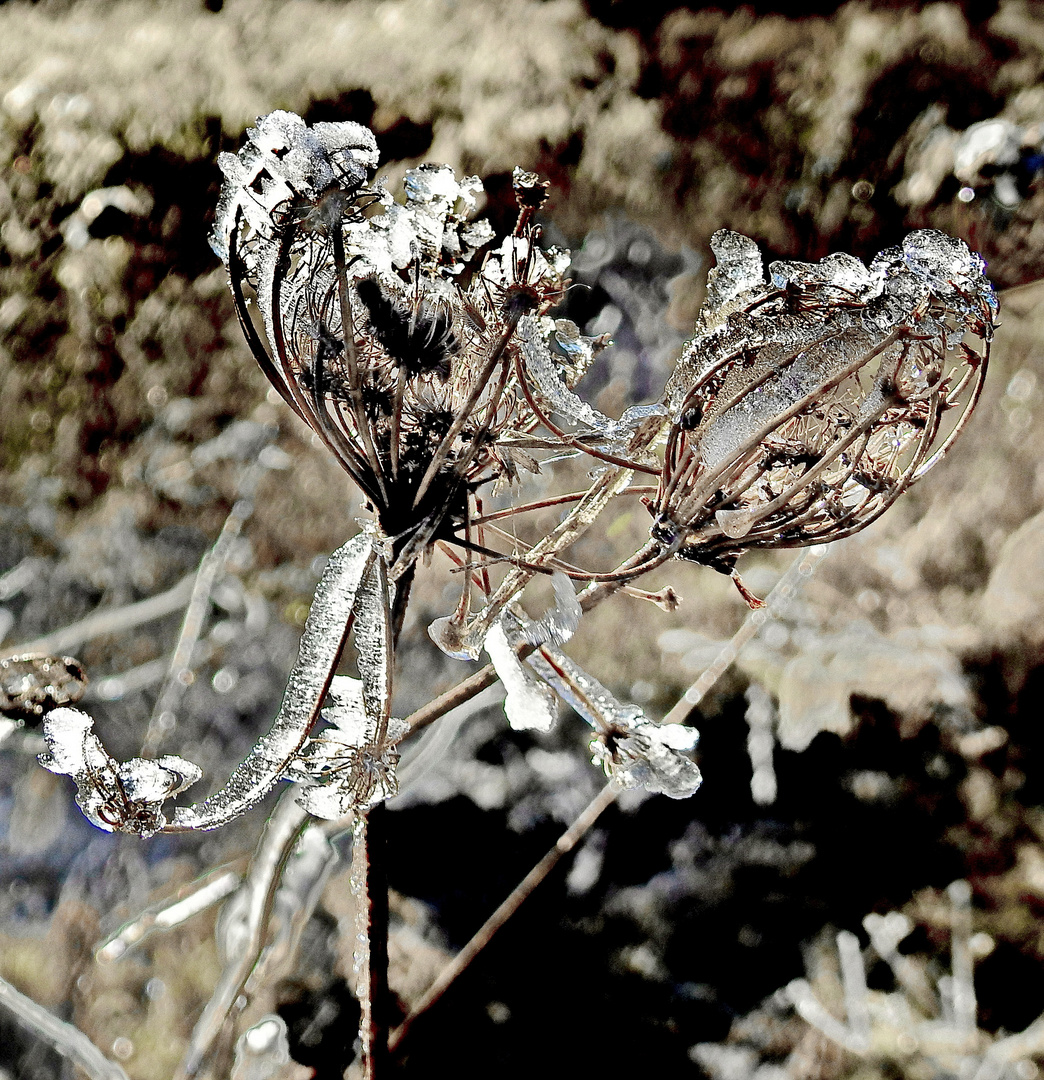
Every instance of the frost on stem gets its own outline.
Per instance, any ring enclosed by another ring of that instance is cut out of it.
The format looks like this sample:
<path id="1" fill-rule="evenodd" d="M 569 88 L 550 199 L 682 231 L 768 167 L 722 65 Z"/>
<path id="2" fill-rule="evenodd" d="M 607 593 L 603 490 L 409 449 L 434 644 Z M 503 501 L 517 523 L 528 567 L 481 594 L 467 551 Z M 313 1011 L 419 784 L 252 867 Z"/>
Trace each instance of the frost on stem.
<path id="1" fill-rule="evenodd" d="M 814 264 L 791 261 L 772 262 L 766 276 L 756 244 L 736 233 L 718 232 L 711 243 L 719 264 L 710 275 L 707 301 L 697 329 L 668 385 L 666 398 L 672 421 L 654 514 L 653 537 L 673 554 L 729 572 L 744 549 L 818 544 L 854 533 L 876 519 L 908 487 L 937 463 L 958 435 L 977 400 L 984 377 L 998 307 L 981 259 L 962 242 L 932 230 L 912 232 L 901 245 L 879 253 L 868 268 L 850 255 L 834 254 Z"/>
<path id="2" fill-rule="evenodd" d="M 529 620 L 517 606 L 504 613 L 486 634 L 485 647 L 506 689 L 505 712 L 512 729 L 549 731 L 557 718 L 555 693 L 595 729 L 591 744 L 594 763 L 622 787 L 641 787 L 677 798 L 687 798 L 699 788 L 702 778 L 698 768 L 687 755 L 695 748 L 699 732 L 679 724 L 660 724 L 647 718 L 640 706 L 622 703 L 608 689 L 555 647 L 570 639 L 578 626 L 581 610 L 571 582 L 563 573 L 554 574 L 555 605 L 539 620 Z M 539 646 L 523 663 L 519 650 L 525 646 Z"/>

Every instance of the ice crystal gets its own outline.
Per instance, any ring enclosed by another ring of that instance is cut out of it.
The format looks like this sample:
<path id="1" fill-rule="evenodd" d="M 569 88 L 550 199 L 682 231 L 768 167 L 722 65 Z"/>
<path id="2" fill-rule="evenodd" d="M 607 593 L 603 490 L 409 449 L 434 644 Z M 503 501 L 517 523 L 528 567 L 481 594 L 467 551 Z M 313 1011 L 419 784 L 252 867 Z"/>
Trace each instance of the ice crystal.
<path id="1" fill-rule="evenodd" d="M 575 633 L 583 613 L 572 582 L 568 576 L 560 571 L 556 571 L 552 576 L 552 585 L 555 597 L 555 603 L 541 618 L 526 625 L 523 634 L 524 640 L 531 645 L 547 644 L 558 645 L 570 640 Z"/>
<path id="2" fill-rule="evenodd" d="M 39 756 L 40 765 L 55 774 L 71 776 L 77 787 L 77 802 L 86 817 L 100 829 L 135 833 L 148 838 L 168 822 L 162 811 L 163 803 L 195 782 L 202 774 L 198 766 L 178 756 L 169 755 L 154 759 L 134 758 L 120 764 L 110 756 L 94 733 L 92 717 L 76 709 L 60 707 L 48 713 L 44 721 L 44 735 L 47 751 Z"/>

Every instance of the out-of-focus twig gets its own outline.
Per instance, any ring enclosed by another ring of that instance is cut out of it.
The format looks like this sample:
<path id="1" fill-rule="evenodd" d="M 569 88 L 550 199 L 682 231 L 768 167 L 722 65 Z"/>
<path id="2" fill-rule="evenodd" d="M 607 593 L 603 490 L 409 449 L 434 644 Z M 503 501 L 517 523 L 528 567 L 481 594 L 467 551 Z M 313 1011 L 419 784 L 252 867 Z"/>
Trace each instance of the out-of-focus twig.
<path id="1" fill-rule="evenodd" d="M 172 902 L 168 901 L 151 907 L 104 940 L 95 950 L 96 962 L 110 963 L 120 959 L 132 948 L 139 944 L 154 932 L 168 930 L 184 922 L 224 899 L 238 887 L 241 877 L 235 871 L 227 870 L 208 875 L 193 889 Z"/>
<path id="2" fill-rule="evenodd" d="M 453 982 L 470 964 L 497 932 L 511 917 L 546 877 L 562 857 L 569 852 L 593 825 L 598 818 L 615 800 L 619 789 L 610 782 L 595 797 L 536 865 L 528 873 L 451 962 L 442 971 L 400 1025 L 390 1034 L 389 1049 L 394 1050 L 399 1046 L 415 1019 L 437 1002 Z"/>
<path id="3" fill-rule="evenodd" d="M 3 657 L 27 653 L 58 654 L 73 652 L 85 643 L 107 634 L 120 634 L 141 625 L 167 616 L 183 608 L 190 599 L 195 578 L 195 573 L 188 575 L 167 591 L 129 605 L 96 611 L 82 619 L 63 628 L 36 639 L 3 649 Z"/>
<path id="4" fill-rule="evenodd" d="M 793 562 L 765 599 L 764 606 L 749 613 L 741 626 L 711 664 L 705 669 L 663 719 L 663 723 L 681 723 L 737 658 L 741 650 L 758 634 L 769 618 L 782 613 L 803 581 L 811 575 L 818 564 L 828 553 L 832 545 L 824 545 L 809 548 Z"/>
<path id="5" fill-rule="evenodd" d="M 127 1073 L 117 1064 L 109 1060 L 79 1029 L 53 1016 L 50 1012 L 16 989 L 4 979 L 0 978 L 0 1005 L 8 1010 L 22 1026 L 28 1029 L 87 1075 L 92 1080 L 128 1080 Z"/>
<path id="6" fill-rule="evenodd" d="M 276 893 L 283 871 L 308 820 L 308 814 L 294 801 L 293 792 L 287 792 L 268 821 L 241 889 L 245 900 L 242 924 L 239 935 L 227 935 L 240 940 L 227 941 L 228 954 L 225 969 L 193 1032 L 188 1051 L 175 1077 L 179 1080 L 189 1080 L 197 1075 L 211 1054 L 232 1010 L 259 958 L 264 945 Z"/>
<path id="7" fill-rule="evenodd" d="M 191 680 L 194 653 L 210 608 L 210 598 L 218 576 L 224 571 L 233 545 L 254 509 L 254 496 L 259 482 L 266 469 L 263 464 L 254 461 L 244 472 L 239 484 L 239 497 L 226 518 L 218 538 L 203 557 L 197 570 L 178 640 L 164 683 L 157 697 L 142 744 L 141 757 L 156 756 L 162 738 L 171 731 L 176 722 L 176 710 Z"/>

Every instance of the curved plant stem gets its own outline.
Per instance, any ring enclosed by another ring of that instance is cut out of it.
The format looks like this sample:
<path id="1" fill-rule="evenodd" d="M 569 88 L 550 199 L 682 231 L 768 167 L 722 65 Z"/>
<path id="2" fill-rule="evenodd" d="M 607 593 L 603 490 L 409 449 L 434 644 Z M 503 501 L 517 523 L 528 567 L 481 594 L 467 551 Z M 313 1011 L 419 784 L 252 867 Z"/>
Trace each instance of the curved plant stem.
<path id="1" fill-rule="evenodd" d="M 0 978 L 0 1007 L 11 1013 L 19 1024 L 29 1030 L 84 1073 L 91 1080 L 128 1080 L 127 1074 L 118 1064 L 109 1060 L 79 1029 L 53 1016 L 50 1012 L 16 989 L 4 979 Z"/>

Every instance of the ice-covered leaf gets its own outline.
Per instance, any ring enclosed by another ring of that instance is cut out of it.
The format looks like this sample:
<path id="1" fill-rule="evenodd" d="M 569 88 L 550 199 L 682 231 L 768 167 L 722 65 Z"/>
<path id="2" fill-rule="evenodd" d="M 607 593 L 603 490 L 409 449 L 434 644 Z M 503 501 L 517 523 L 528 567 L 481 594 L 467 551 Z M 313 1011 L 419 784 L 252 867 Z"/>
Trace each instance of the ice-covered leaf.
<path id="1" fill-rule="evenodd" d="M 156 759 L 134 758 L 120 764 L 109 755 L 93 731 L 93 720 L 89 715 L 73 708 L 58 708 L 46 714 L 43 732 L 47 751 L 39 756 L 40 765 L 51 772 L 72 777 L 77 787 L 76 801 L 86 817 L 101 830 L 136 833 L 146 838 L 160 829 L 168 822 L 162 810 L 163 803 L 199 779 L 202 773 L 196 765 L 180 757 L 169 755 Z"/>
<path id="2" fill-rule="evenodd" d="M 377 726 L 376 739 L 381 742 L 386 731 L 391 699 L 392 662 L 391 615 L 387 568 L 383 557 L 376 557 L 370 562 L 359 588 L 354 610 L 354 634 L 360 674 L 362 679 L 361 692 L 367 716 L 375 719 Z"/>
<path id="3" fill-rule="evenodd" d="M 505 711 L 510 726 L 515 730 L 535 730 L 545 732 L 551 730 L 557 718 L 557 711 L 554 693 L 519 659 L 516 649 L 510 642 L 501 618 L 490 628 L 485 639 L 485 648 L 507 692 Z"/>
<path id="4" fill-rule="evenodd" d="M 298 659 L 290 675 L 281 707 L 270 731 L 260 738 L 248 757 L 236 768 L 226 784 L 201 804 L 175 809 L 172 822 L 181 828 L 214 829 L 239 815 L 262 798 L 281 777 L 303 748 L 318 715 L 352 621 L 357 594 L 373 560 L 380 558 L 374 533 L 363 531 L 332 555 L 320 580 L 302 636 Z"/>

